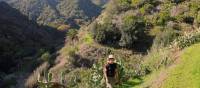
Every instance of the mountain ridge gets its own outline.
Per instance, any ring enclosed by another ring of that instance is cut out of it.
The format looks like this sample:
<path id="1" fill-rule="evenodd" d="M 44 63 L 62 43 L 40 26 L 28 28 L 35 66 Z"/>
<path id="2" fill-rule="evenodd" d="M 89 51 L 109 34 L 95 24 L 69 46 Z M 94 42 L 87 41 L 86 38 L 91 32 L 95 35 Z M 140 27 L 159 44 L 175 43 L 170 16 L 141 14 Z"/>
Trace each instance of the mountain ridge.
<path id="1" fill-rule="evenodd" d="M 88 0 L 36 0 L 38 1 L 30 0 L 1 0 L 6 2 L 9 4 L 13 7 L 18 9 L 19 10 L 25 15 L 29 17 L 29 19 L 36 21 L 41 24 L 43 24 L 47 25 L 51 23 L 54 23 L 58 25 L 61 24 L 76 25 L 72 22 L 68 21 L 68 19 L 73 19 L 74 22 L 76 18 L 84 21 L 85 23 L 93 18 L 97 17 L 100 13 L 102 9 L 102 8 L 94 4 L 92 1 Z"/>
<path id="2" fill-rule="evenodd" d="M 1 35 L 0 42 L 0 51 L 2 52 L 0 56 L 2 61 L 4 60 L 9 62 L 7 64 L 3 62 L 1 64 L 3 67 L 4 71 L 8 71 L 9 73 L 9 67 L 13 68 L 12 67 L 14 66 L 5 66 L 5 69 L 3 65 L 7 65 L 13 61 L 14 61 L 13 63 L 17 64 L 15 61 L 18 59 L 22 59 L 22 58 L 30 55 L 34 55 L 37 51 L 38 49 L 42 48 L 55 47 L 55 45 L 62 44 L 58 42 L 61 42 L 63 35 L 63 33 L 59 32 L 52 28 L 43 26 L 39 26 L 36 22 L 30 21 L 27 17 L 23 15 L 17 10 L 11 7 L 6 3 L 4 2 L 0 2 L 0 12 L 4 13 L 5 14 L 0 14 L 0 37 Z"/>

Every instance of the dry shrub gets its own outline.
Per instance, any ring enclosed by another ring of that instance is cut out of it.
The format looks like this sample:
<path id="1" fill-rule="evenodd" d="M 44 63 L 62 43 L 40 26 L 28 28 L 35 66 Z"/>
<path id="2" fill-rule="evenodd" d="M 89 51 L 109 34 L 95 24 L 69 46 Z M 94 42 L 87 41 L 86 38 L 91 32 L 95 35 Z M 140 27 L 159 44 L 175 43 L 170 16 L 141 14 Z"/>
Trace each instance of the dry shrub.
<path id="1" fill-rule="evenodd" d="M 25 86 L 27 88 L 32 88 L 36 85 L 38 78 L 39 75 L 46 70 L 47 70 L 48 66 L 49 68 L 49 64 L 50 63 L 46 62 L 44 63 L 37 68 L 28 78 L 26 81 Z"/>

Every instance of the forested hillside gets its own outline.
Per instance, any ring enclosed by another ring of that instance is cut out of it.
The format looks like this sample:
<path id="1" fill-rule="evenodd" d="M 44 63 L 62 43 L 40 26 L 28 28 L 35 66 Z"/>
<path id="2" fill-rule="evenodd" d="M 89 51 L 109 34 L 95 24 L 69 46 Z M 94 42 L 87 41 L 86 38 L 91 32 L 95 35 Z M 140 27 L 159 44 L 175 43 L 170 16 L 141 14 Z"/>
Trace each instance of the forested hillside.
<path id="1" fill-rule="evenodd" d="M 64 88 L 105 88 L 106 86 L 105 80 L 103 76 L 103 68 L 107 61 L 108 54 L 113 54 L 117 64 L 119 65 L 118 71 L 119 75 L 119 81 L 114 88 L 184 88 L 182 87 L 191 88 L 199 88 L 199 73 L 198 66 L 199 57 L 198 53 L 199 45 L 192 45 L 200 42 L 200 0 L 108 0 L 88 0 L 43 0 L 33 1 L 29 0 L 20 3 L 26 3 L 22 5 L 18 2 L 17 3 L 13 0 L 6 1 L 15 7 L 18 6 L 23 6 L 18 9 L 32 19 L 37 21 L 39 23 L 45 23 L 52 22 L 68 24 L 68 21 L 72 22 L 76 19 L 90 20 L 92 22 L 80 25 L 80 30 L 68 28 L 65 38 L 61 44 L 57 44 L 57 39 L 52 38 L 41 40 L 46 44 L 47 43 L 47 49 L 41 51 L 42 53 L 38 52 L 34 60 L 27 63 L 36 66 L 27 74 L 23 71 L 30 68 L 23 68 L 16 73 L 4 77 L 5 73 L 0 74 L 3 88 L 13 86 L 19 88 Z M 49 44 L 54 44 L 45 40 L 51 41 L 51 39 L 56 43 L 55 47 L 49 49 Z M 23 10 L 22 7 L 30 4 L 31 7 L 27 10 Z M 19 83 L 11 80 L 12 78 L 19 79 Z M 3 51 L 7 56 L 7 48 Z M 17 55 L 9 54 L 8 56 L 19 56 Z M 2 34 L 11 33 L 9 32 L 2 32 Z M 22 72 L 25 77 L 21 76 Z M 44 9 L 48 7 L 48 11 Z M 12 15 L 10 16 L 15 17 L 16 15 Z M 36 44 L 34 42 L 30 44 Z M 32 45 L 28 47 L 36 46 Z M 52 49 L 55 52 L 51 52 Z M 35 6 L 39 8 L 34 8 Z M 40 15 L 44 13 L 45 15 Z M 28 57 L 32 55 L 27 55 Z"/>
<path id="2" fill-rule="evenodd" d="M 5 85 L 10 85 L 8 84 L 4 84 L 4 81 L 8 80 L 6 81 L 12 80 L 16 82 L 14 74 L 17 72 L 22 71 L 18 69 L 23 69 L 25 63 L 29 64 L 30 68 L 28 66 L 26 70 L 23 70 L 28 73 L 32 71 L 33 70 L 30 70 L 35 68 L 34 66 L 38 64 L 37 62 L 40 62 L 35 59 L 36 58 L 40 57 L 39 56 L 47 51 L 55 52 L 57 45 L 61 45 L 64 38 L 64 33 L 60 32 L 53 28 L 45 26 L 39 26 L 36 22 L 32 21 L 30 21 L 27 17 L 23 15 L 17 10 L 13 8 L 6 3 L 4 2 L 0 2 L 0 12 L 3 14 L 0 14 L 0 53 L 0 82 L 0 86 L 1 88 L 5 88 Z M 14 75 L 10 78 L 8 76 L 10 75 Z M 30 61 L 32 63 L 30 63 L 26 61 Z M 8 77 L 8 79 L 5 78 Z M 33 63 L 35 64 L 30 64 Z"/>
<path id="3" fill-rule="evenodd" d="M 85 23 L 88 22 L 99 15 L 100 14 L 102 9 L 100 6 L 96 5 L 90 0 L 3 0 L 1 1 L 5 1 L 8 3 L 13 7 L 18 9 L 22 13 L 27 16 L 31 19 L 38 22 L 38 23 L 48 25 L 54 27 L 56 27 L 64 25 L 69 26 L 74 28 L 74 27 L 76 28 Z M 101 5 L 105 4 L 105 2 L 100 2 Z"/>

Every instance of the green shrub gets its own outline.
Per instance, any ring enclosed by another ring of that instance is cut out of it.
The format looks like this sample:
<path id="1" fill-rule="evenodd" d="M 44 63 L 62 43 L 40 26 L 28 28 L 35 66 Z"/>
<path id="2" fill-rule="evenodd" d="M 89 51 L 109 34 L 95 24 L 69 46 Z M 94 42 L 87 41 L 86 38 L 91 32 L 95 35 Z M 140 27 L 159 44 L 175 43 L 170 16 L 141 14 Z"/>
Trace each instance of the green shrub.
<path id="1" fill-rule="evenodd" d="M 121 34 L 119 30 L 111 23 L 105 23 L 103 24 L 96 24 L 96 26 L 93 30 L 93 34 L 94 40 L 98 42 L 98 43 L 105 44 L 116 44 L 119 40 L 121 36 Z"/>
<path id="2" fill-rule="evenodd" d="M 103 64 L 97 63 L 96 64 L 95 63 L 91 69 L 92 70 L 91 77 L 91 85 L 93 86 L 97 86 L 98 87 L 103 86 L 101 82 L 102 82 L 103 79 L 104 81 L 103 76 Z"/>
<path id="3" fill-rule="evenodd" d="M 121 83 L 127 82 L 127 80 L 135 76 L 136 75 L 135 70 L 131 65 L 130 67 L 130 63 L 132 62 L 126 62 L 122 59 L 118 59 L 117 62 L 119 71 L 118 75 L 119 73 L 119 79 Z"/>
<path id="4" fill-rule="evenodd" d="M 200 9 L 200 5 L 199 7 L 200 2 L 198 1 L 192 1 L 189 3 L 190 11 L 191 16 L 194 16 L 194 13 L 196 15 Z"/>
<path id="5" fill-rule="evenodd" d="M 183 22 L 185 17 L 187 17 L 183 14 L 179 15 L 178 15 L 174 17 L 178 22 Z"/>
<path id="6" fill-rule="evenodd" d="M 146 14 L 150 13 L 153 8 L 153 5 L 149 4 L 145 4 L 141 9 L 140 7 L 140 13 L 145 14 Z"/>
<path id="7" fill-rule="evenodd" d="M 134 7 L 138 7 L 142 6 L 145 2 L 145 0 L 132 0 L 131 3 L 132 6 Z"/>
<path id="8" fill-rule="evenodd" d="M 74 46 L 70 46 L 69 48 L 68 46 L 68 55 L 70 56 L 74 56 L 78 50 L 78 47 Z"/>
<path id="9" fill-rule="evenodd" d="M 171 20 L 170 13 L 171 10 L 174 5 L 174 4 L 168 1 L 166 1 L 162 4 L 161 5 L 161 9 L 157 16 L 158 17 L 157 21 L 157 25 L 166 25 L 167 22 Z"/>
<path id="10" fill-rule="evenodd" d="M 74 68 L 74 70 L 69 72 L 70 73 L 64 74 L 65 76 L 64 75 L 66 82 L 66 88 L 83 88 L 81 87 L 89 88 L 93 88 L 93 86 L 91 85 L 90 77 L 91 71 L 90 69 L 82 68 Z M 95 88 L 99 88 L 97 87 L 95 87 L 94 85 Z"/>
<path id="11" fill-rule="evenodd" d="M 48 60 L 52 57 L 51 56 L 49 52 L 44 52 L 46 53 L 42 54 L 41 59 L 44 61 L 50 61 Z"/>
<path id="12" fill-rule="evenodd" d="M 93 41 L 93 37 L 92 34 L 88 33 L 83 37 L 83 39 L 84 43 L 88 44 L 92 44 L 94 40 Z"/>
<path id="13" fill-rule="evenodd" d="M 131 0 L 117 0 L 121 9 L 124 10 L 125 10 L 131 7 Z"/>
<path id="14" fill-rule="evenodd" d="M 141 71 L 140 70 L 141 74 L 141 75 L 145 75 L 157 70 L 161 69 L 160 68 L 168 66 L 171 62 L 172 59 L 169 59 L 172 57 L 169 57 L 170 55 L 171 54 L 169 49 L 161 47 L 156 47 L 158 48 L 152 48 L 151 50 L 145 58 L 144 62 L 142 62 Z"/>
<path id="15" fill-rule="evenodd" d="M 155 48 L 160 46 L 164 46 L 165 47 L 171 44 L 171 42 L 173 42 L 175 38 L 177 38 L 179 35 L 178 31 L 171 29 L 165 29 L 164 31 L 159 34 L 157 34 L 156 38 L 154 40 L 153 48 L 154 46 Z"/>
<path id="16" fill-rule="evenodd" d="M 170 19 L 170 16 L 169 11 L 166 11 L 164 10 L 160 12 L 158 16 L 159 18 L 157 20 L 157 24 L 160 25 L 165 25 L 167 21 L 171 20 Z"/>
<path id="17" fill-rule="evenodd" d="M 191 33 L 183 36 L 178 37 L 177 39 L 172 42 L 172 44 L 174 44 L 181 49 L 182 49 L 196 43 L 200 42 L 200 33 L 198 32 L 193 32 L 195 33 Z"/>
<path id="18" fill-rule="evenodd" d="M 160 1 L 158 0 L 131 0 L 131 5 L 136 8 L 140 8 L 144 6 L 146 4 L 151 4 L 152 6 L 156 6 L 160 4 Z"/>
<path id="19" fill-rule="evenodd" d="M 76 29 L 69 29 L 67 33 L 68 38 L 73 39 L 75 38 L 78 32 L 78 30 Z"/>
<path id="20" fill-rule="evenodd" d="M 122 33 L 121 39 L 119 45 L 123 47 L 131 48 L 133 47 L 135 42 L 139 40 L 141 37 L 145 35 L 145 27 L 146 25 L 144 19 L 136 16 L 130 15 L 126 16 L 124 16 L 123 21 L 122 29 L 121 30 L 121 35 Z"/>
<path id="21" fill-rule="evenodd" d="M 54 28 L 58 28 L 60 26 L 58 24 L 51 22 L 47 24 L 48 26 Z"/>
<path id="22" fill-rule="evenodd" d="M 94 31 L 96 31 L 94 35 L 94 39 L 98 42 L 100 43 L 104 43 L 106 40 L 105 29 L 103 28 L 101 28 L 97 27 L 99 28 Z M 102 27 L 103 27 L 103 26 L 102 25 Z"/>

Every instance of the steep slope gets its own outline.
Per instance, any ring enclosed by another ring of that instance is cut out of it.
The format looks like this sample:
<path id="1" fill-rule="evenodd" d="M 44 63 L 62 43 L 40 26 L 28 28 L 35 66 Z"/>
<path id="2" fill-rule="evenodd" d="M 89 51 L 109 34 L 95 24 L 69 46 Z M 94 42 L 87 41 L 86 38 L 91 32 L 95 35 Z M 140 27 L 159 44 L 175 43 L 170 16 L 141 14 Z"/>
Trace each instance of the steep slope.
<path id="1" fill-rule="evenodd" d="M 36 68 L 44 62 L 48 63 L 48 65 L 52 63 L 57 56 L 56 51 L 61 47 L 64 42 L 64 33 L 56 30 L 50 27 L 41 25 L 42 24 L 48 24 L 54 22 L 60 24 L 65 24 L 72 23 L 76 20 L 73 19 L 82 19 L 86 21 L 90 20 L 92 17 L 96 17 L 100 12 L 101 8 L 95 5 L 89 0 L 61 0 L 63 1 L 55 0 L 0 0 L 0 12 L 5 14 L 0 14 L 0 59 L 0 88 L 7 88 L 11 87 L 22 88 L 25 86 L 27 79 L 36 80 L 35 82 L 29 83 L 34 85 L 36 81 L 37 83 L 37 78 L 31 79 L 31 75 Z M 44 67 L 44 69 L 48 69 L 48 67 Z M 39 25 L 36 23 L 42 23 Z M 61 19 L 63 21 L 58 21 Z M 7 2 L 5 3 L 1 1 Z"/>
<path id="2" fill-rule="evenodd" d="M 56 25 L 65 24 L 75 27 L 77 26 L 77 23 L 75 23 L 75 19 L 78 19 L 84 22 L 85 22 L 92 19 L 92 18 L 97 16 L 100 14 L 101 10 L 101 8 L 94 4 L 89 0 L 3 0 L 5 1 L 15 8 L 19 9 L 20 11 L 31 19 L 37 21 L 38 23 L 45 24 L 55 23 Z"/>
<path id="3" fill-rule="evenodd" d="M 22 60 L 22 62 L 24 57 L 29 57 L 33 56 L 37 53 L 39 49 L 44 48 L 42 49 L 54 48 L 55 46 L 56 45 L 61 44 L 61 40 L 63 39 L 63 34 L 60 32 L 55 31 L 55 29 L 43 26 L 39 26 L 36 22 L 30 21 L 27 17 L 23 15 L 17 10 L 11 7 L 6 3 L 2 2 L 0 2 L 0 12 L 4 14 L 0 14 L 0 53 L 1 51 L 0 58 L 1 58 L 0 63 L 0 71 L 3 72 L 9 73 L 15 71 L 15 66 L 17 66 L 18 62 Z M 11 68 L 14 67 L 14 68 L 12 71 Z"/>
<path id="4" fill-rule="evenodd" d="M 199 24 L 199 6 L 197 0 L 190 0 L 192 1 L 184 0 L 179 2 L 166 0 L 112 0 L 108 5 L 105 11 L 93 22 L 87 27 L 83 26 L 80 30 L 70 30 L 67 37 L 65 46 L 59 51 L 57 59 L 52 67 L 48 69 L 47 73 L 51 73 L 53 74 L 52 78 L 53 82 L 56 82 L 70 88 L 73 87 L 82 88 L 83 86 L 87 88 L 94 87 L 106 88 L 104 84 L 106 84 L 101 82 L 102 79 L 103 81 L 102 68 L 106 61 L 108 54 L 115 54 L 118 63 L 122 66 L 121 73 L 122 88 L 130 87 L 134 87 L 141 84 L 145 81 L 141 77 L 149 75 L 151 73 L 169 65 L 172 64 L 171 54 L 177 54 L 166 49 L 178 36 L 182 35 L 186 32 L 190 32 L 194 30 Z M 132 78 L 140 80 L 137 82 L 133 82 L 128 85 L 122 83 L 127 83 L 127 80 Z M 147 64 L 143 64 L 146 60 Z M 44 74 L 37 73 L 42 76 Z M 150 87 L 148 85 L 143 88 Z M 181 12 L 178 12 L 180 8 L 181 10 Z M 172 47 L 175 49 L 178 47 Z M 181 9 L 183 7 L 185 9 Z"/>
<path id="5" fill-rule="evenodd" d="M 132 86 L 130 87 L 137 88 L 147 88 L 145 87 L 152 88 L 183 88 L 181 87 L 188 88 L 198 88 L 199 86 L 198 79 L 199 70 L 198 65 L 199 58 L 198 51 L 200 39 L 200 34 L 199 29 L 195 29 L 197 30 L 183 35 L 184 36 L 179 36 L 178 38 L 173 41 L 169 47 L 160 47 L 159 49 L 155 48 L 149 52 L 149 53 L 141 64 L 142 66 L 143 72 L 142 76 L 136 77 L 135 77 L 126 84 L 132 84 Z"/>
<path id="6" fill-rule="evenodd" d="M 184 49 L 183 53 L 180 58 L 180 60 L 176 66 L 174 68 L 168 69 L 167 74 L 168 72 L 168 75 L 162 84 L 161 88 L 184 88 L 182 87 L 187 88 L 199 88 L 200 86 L 200 80 L 199 82 L 200 76 L 200 67 L 199 69 L 200 65 L 199 63 L 200 61 L 200 54 L 199 56 L 200 48 L 200 44 L 197 44 L 193 45 L 185 49 Z"/>

